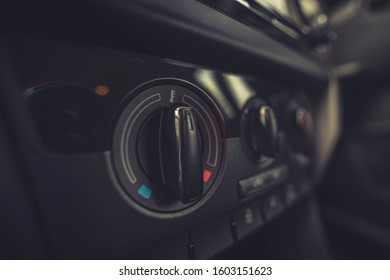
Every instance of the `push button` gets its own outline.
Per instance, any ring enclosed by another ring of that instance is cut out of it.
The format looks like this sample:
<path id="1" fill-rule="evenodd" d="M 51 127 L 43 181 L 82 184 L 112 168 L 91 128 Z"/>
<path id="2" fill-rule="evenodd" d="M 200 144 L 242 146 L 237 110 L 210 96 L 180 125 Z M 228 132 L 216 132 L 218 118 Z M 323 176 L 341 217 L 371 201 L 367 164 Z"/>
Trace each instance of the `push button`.
<path id="1" fill-rule="evenodd" d="M 287 206 L 289 206 L 295 203 L 298 199 L 299 198 L 297 190 L 295 185 L 291 183 L 290 185 L 289 183 L 285 189 L 284 194 L 284 200 Z"/>
<path id="2" fill-rule="evenodd" d="M 256 202 L 240 208 L 235 211 L 233 216 L 233 220 L 236 226 L 235 230 L 236 240 L 240 240 L 244 238 L 262 226 L 264 222 L 260 209 L 260 202 Z"/>
<path id="3" fill-rule="evenodd" d="M 245 179 L 239 181 L 238 185 L 240 197 L 245 197 L 257 192 L 267 189 L 273 186 L 278 183 L 285 181 L 287 177 L 288 173 L 288 167 L 284 165 L 278 166 L 262 173 Z"/>
<path id="4" fill-rule="evenodd" d="M 265 199 L 264 202 L 264 206 L 263 208 L 265 219 L 268 221 L 272 219 L 276 216 L 283 212 L 284 208 L 282 201 L 279 195 L 275 194 L 273 194 Z"/>

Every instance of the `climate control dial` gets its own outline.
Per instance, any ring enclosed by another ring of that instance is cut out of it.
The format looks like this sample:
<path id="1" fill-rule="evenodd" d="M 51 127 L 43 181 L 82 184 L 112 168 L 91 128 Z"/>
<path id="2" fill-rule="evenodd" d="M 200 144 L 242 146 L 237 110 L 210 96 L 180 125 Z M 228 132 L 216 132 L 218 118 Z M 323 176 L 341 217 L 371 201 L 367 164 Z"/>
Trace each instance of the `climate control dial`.
<path id="1" fill-rule="evenodd" d="M 313 142 L 314 132 L 313 121 L 312 116 L 309 110 L 301 106 L 295 106 L 290 110 L 289 117 L 290 122 L 289 125 L 289 131 L 292 149 L 297 153 L 300 153 L 308 157 L 312 156 L 313 146 Z"/>
<path id="2" fill-rule="evenodd" d="M 272 158 L 277 155 L 279 148 L 279 134 L 277 120 L 274 111 L 270 106 L 260 99 L 256 98 L 248 102 L 244 108 L 242 118 L 242 136 L 244 141 L 244 145 L 247 147 L 248 153 L 251 157 L 257 161 L 268 158 Z"/>
<path id="3" fill-rule="evenodd" d="M 113 148 L 113 158 L 116 171 L 122 185 L 126 192 L 133 200 L 147 209 L 162 212 L 177 212 L 190 207 L 206 196 L 214 185 L 222 162 L 222 146 L 221 119 L 211 100 L 199 88 L 183 82 L 179 85 L 174 84 L 145 87 L 129 95 L 129 100 L 125 106 L 118 121 L 114 135 Z"/>

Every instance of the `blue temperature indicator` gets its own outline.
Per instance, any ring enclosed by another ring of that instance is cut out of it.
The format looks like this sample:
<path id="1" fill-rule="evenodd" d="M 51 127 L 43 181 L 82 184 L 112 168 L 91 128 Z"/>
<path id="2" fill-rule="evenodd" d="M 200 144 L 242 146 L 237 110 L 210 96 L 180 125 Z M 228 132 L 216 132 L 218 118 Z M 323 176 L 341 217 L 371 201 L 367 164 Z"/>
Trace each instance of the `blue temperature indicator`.
<path id="1" fill-rule="evenodd" d="M 142 197 L 146 199 L 149 199 L 151 197 L 152 191 L 150 188 L 144 185 L 143 186 L 142 184 L 138 190 L 138 194 Z"/>

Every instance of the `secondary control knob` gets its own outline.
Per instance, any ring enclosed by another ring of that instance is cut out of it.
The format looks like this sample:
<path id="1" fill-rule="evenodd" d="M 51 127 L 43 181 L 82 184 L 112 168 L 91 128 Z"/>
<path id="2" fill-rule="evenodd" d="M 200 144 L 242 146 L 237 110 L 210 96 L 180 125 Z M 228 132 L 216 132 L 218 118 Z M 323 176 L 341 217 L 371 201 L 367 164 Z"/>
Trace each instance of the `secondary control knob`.
<path id="1" fill-rule="evenodd" d="M 310 156 L 312 152 L 313 146 L 313 121 L 311 113 L 306 109 L 302 107 L 298 107 L 291 112 L 290 125 L 290 132 L 292 143 L 293 149 L 298 152 L 305 154 L 306 156 Z"/>
<path id="2" fill-rule="evenodd" d="M 278 152 L 279 148 L 278 127 L 276 117 L 273 109 L 264 102 L 258 99 L 254 99 L 247 104 L 244 110 L 243 124 L 243 137 L 249 150 L 251 155 L 258 160 L 262 157 L 260 156 L 274 157 Z"/>
<path id="3" fill-rule="evenodd" d="M 201 197 L 203 193 L 202 164 L 202 157 L 201 136 L 194 111 L 191 107 L 183 105 L 174 105 L 162 113 L 162 132 L 160 136 L 162 145 L 161 150 L 161 165 L 163 176 L 163 184 L 169 186 L 176 198 L 184 203 L 193 201 Z"/>

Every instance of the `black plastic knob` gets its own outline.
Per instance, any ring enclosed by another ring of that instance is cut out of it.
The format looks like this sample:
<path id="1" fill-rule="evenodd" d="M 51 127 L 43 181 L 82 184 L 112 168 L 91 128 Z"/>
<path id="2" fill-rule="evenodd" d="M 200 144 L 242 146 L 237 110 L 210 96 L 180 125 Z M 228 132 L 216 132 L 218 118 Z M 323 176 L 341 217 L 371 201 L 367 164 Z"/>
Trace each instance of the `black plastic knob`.
<path id="1" fill-rule="evenodd" d="M 248 145 L 251 151 L 256 158 L 260 158 L 262 154 L 269 157 L 274 157 L 277 153 L 279 148 L 278 129 L 276 118 L 275 114 L 272 108 L 267 105 L 263 104 L 250 109 L 248 114 L 247 121 L 247 138 Z"/>
<path id="2" fill-rule="evenodd" d="M 199 199 L 203 193 L 203 172 L 202 159 L 203 155 L 202 150 L 202 139 L 196 116 L 194 110 L 188 105 L 175 104 L 168 108 L 165 108 L 151 116 L 145 123 L 139 134 L 138 147 L 138 154 L 140 163 L 148 177 L 170 189 L 172 200 L 176 200 L 184 203 L 188 203 Z"/>
<path id="3" fill-rule="evenodd" d="M 164 184 L 170 187 L 177 199 L 185 203 L 193 201 L 201 197 L 203 193 L 203 179 L 201 134 L 197 124 L 195 113 L 191 107 L 187 106 L 176 105 L 171 107 L 168 111 L 164 111 L 162 117 L 162 130 L 161 139 L 162 143 L 161 152 L 162 174 Z"/>
<path id="4" fill-rule="evenodd" d="M 293 149 L 297 152 L 299 152 L 309 156 L 312 154 L 313 146 L 313 121 L 311 113 L 306 109 L 302 107 L 299 107 L 292 111 L 291 116 L 290 133 L 292 137 L 292 143 Z"/>
<path id="5" fill-rule="evenodd" d="M 191 211 L 198 208 L 198 201 L 209 199 L 208 193 L 216 185 L 223 158 L 223 148 L 221 124 L 218 120 L 223 116 L 216 115 L 207 96 L 199 89 L 189 84 L 175 80 L 175 84 L 154 84 L 137 93 L 130 94 L 129 99 L 117 121 L 113 139 L 112 154 L 116 173 L 122 186 L 131 199 L 139 205 L 149 210 L 158 212 L 159 217 L 164 213 L 171 214 L 182 210 Z"/>

